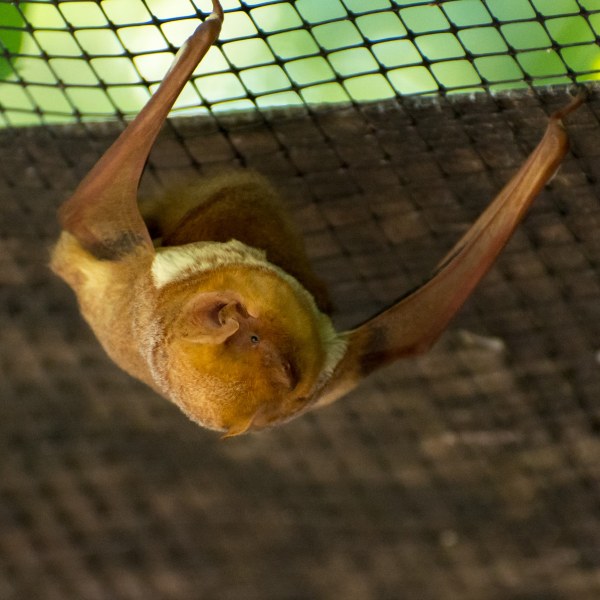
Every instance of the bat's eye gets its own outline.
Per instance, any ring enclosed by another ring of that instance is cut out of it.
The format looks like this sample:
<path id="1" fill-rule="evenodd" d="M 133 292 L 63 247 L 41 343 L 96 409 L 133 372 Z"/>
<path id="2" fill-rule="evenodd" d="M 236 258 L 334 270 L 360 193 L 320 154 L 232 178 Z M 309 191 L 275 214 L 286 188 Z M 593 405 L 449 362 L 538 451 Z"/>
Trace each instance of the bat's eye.
<path id="1" fill-rule="evenodd" d="M 250 340 L 253 345 L 257 345 L 260 341 L 260 339 L 258 335 L 257 335 L 254 334 L 250 336 Z"/>

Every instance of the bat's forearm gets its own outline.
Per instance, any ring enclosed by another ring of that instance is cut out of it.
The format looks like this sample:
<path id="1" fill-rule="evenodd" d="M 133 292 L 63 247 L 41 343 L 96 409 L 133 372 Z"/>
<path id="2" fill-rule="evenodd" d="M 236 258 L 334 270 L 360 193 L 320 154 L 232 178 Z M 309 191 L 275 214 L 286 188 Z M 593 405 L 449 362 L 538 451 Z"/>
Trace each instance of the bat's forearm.
<path id="1" fill-rule="evenodd" d="M 584 99 L 581 94 L 565 108 L 552 115 L 543 138 L 518 171 L 461 239 L 441 262 L 432 277 L 424 284 L 390 307 L 349 333 L 348 352 L 334 373 L 331 380 L 320 392 L 319 405 L 330 403 L 351 389 L 368 374 L 400 358 L 425 352 L 439 337 L 495 261 L 539 192 L 556 171 L 568 149 L 568 139 L 561 120 L 580 105 Z"/>

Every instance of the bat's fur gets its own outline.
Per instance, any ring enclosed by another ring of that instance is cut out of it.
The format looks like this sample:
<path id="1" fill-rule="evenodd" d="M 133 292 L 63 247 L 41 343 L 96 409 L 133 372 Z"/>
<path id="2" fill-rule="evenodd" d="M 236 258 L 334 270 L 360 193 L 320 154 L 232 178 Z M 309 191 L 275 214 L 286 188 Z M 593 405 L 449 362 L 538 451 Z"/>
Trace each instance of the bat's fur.
<path id="1" fill-rule="evenodd" d="M 233 239 L 237 240 L 252 248 L 259 248 L 265 251 L 267 260 L 295 278 L 313 295 L 320 309 L 327 313 L 331 313 L 331 302 L 325 285 L 314 273 L 308 260 L 302 238 L 293 226 L 280 198 L 268 180 L 256 172 L 239 170 L 224 173 L 202 181 L 200 185 L 196 182 L 173 189 L 166 193 L 140 203 L 140 209 L 156 245 L 164 247 L 177 246 L 199 241 L 227 242 Z"/>
<path id="2" fill-rule="evenodd" d="M 81 311 L 109 355 L 125 370 L 177 403 L 191 418 L 207 427 L 238 433 L 261 421 L 284 420 L 304 408 L 318 380 L 330 375 L 344 351 L 344 343 L 317 304 L 327 310 L 329 303 L 324 285 L 312 272 L 302 243 L 271 186 L 259 175 L 242 171 L 203 182 L 195 192 L 188 187 L 145 204 L 145 217 L 157 245 L 155 254 L 139 249 L 118 261 L 101 260 L 85 250 L 71 234 L 64 231 L 53 253 L 52 269 L 77 291 Z M 262 341 L 275 349 L 265 357 L 253 351 L 231 354 L 205 334 L 206 324 L 196 316 L 203 313 L 194 304 L 195 296 L 225 291 L 251 314 L 260 316 Z M 280 353 L 294 362 L 294 393 L 278 373 L 277 357 Z"/>

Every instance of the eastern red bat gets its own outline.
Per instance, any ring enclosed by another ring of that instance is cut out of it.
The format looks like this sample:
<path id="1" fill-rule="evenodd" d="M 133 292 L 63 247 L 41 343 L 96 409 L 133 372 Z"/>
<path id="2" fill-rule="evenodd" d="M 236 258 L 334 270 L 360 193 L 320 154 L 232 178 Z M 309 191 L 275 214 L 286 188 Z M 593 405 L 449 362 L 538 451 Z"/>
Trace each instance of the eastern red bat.
<path id="1" fill-rule="evenodd" d="M 219 1 L 213 0 L 213 10 L 180 50 L 157 92 L 106 152 L 60 209 L 61 236 L 53 251 L 52 269 L 74 289 L 83 315 L 110 356 L 123 369 L 178 405 L 191 419 L 206 427 L 234 435 L 283 423 L 307 411 L 333 402 L 356 386 L 369 373 L 397 359 L 427 351 L 493 263 L 534 198 L 560 164 L 569 144 L 561 120 L 581 103 L 581 96 L 551 116 L 545 135 L 521 168 L 450 252 L 425 284 L 351 331 L 336 333 L 328 315 L 327 291 L 311 270 L 301 239 L 294 230 L 276 193 L 261 176 L 243 171 L 208 181 L 199 181 L 195 192 L 180 191 L 142 217 L 136 196 L 139 182 L 150 149 L 178 94 L 219 33 L 224 16 Z"/>

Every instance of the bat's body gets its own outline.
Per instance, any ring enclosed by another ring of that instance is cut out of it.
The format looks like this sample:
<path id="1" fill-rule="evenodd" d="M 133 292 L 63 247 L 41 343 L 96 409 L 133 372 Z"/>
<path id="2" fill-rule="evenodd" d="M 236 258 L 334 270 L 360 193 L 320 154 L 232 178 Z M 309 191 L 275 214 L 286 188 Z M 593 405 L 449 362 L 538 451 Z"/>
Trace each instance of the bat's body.
<path id="1" fill-rule="evenodd" d="M 138 248 L 118 260 L 100 259 L 64 231 L 54 251 L 52 267 L 77 293 L 81 311 L 111 358 L 129 373 L 176 402 L 191 417 L 207 427 L 235 432 L 243 431 L 251 421 L 259 422 L 259 413 L 282 420 L 302 408 L 318 380 L 331 374 L 346 347 L 342 336 L 337 335 L 325 313 L 329 304 L 326 289 L 310 268 L 301 239 L 293 229 L 276 194 L 264 179 L 250 172 L 239 172 L 204 181 L 195 193 L 184 188 L 158 200 L 146 213 L 147 223 L 156 236 L 154 252 Z M 233 303 L 232 316 L 249 327 L 239 351 L 233 343 L 241 330 L 231 331 L 218 317 Z M 263 352 L 252 346 L 251 335 L 259 336 Z"/>
<path id="2" fill-rule="evenodd" d="M 492 264 L 534 198 L 559 165 L 568 147 L 560 119 L 581 103 L 581 97 L 551 118 L 546 134 L 528 160 L 443 261 L 429 282 L 351 332 L 336 333 L 327 315 L 330 303 L 325 288 L 310 268 L 301 239 L 294 230 L 275 191 L 259 175 L 242 172 L 199 182 L 196 190 L 179 189 L 140 211 L 136 197 L 140 176 L 152 144 L 179 91 L 218 34 L 223 16 L 218 0 L 213 0 L 214 11 L 190 38 L 150 102 L 108 150 L 61 209 L 63 232 L 53 254 L 52 267 L 76 292 L 82 313 L 113 360 L 128 372 L 177 404 L 189 417 L 203 425 L 233 435 L 285 421 L 309 409 L 332 402 L 354 387 L 365 375 L 397 358 L 425 351 L 434 342 Z"/>

